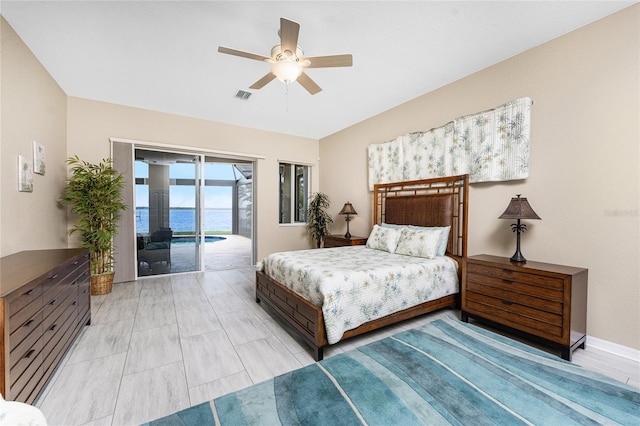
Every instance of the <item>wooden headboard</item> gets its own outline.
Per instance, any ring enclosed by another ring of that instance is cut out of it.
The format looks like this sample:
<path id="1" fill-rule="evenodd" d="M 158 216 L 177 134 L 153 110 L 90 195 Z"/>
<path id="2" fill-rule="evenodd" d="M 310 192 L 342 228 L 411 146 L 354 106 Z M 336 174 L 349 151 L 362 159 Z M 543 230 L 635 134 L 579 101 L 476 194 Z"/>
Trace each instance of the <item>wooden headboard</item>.
<path id="1" fill-rule="evenodd" d="M 404 225 L 431 226 L 451 226 L 447 254 L 455 256 L 466 257 L 467 253 L 468 211 L 468 197 L 469 175 L 464 175 L 385 184 L 378 184 L 374 186 L 374 211 L 373 218 L 374 224 L 386 223 Z"/>

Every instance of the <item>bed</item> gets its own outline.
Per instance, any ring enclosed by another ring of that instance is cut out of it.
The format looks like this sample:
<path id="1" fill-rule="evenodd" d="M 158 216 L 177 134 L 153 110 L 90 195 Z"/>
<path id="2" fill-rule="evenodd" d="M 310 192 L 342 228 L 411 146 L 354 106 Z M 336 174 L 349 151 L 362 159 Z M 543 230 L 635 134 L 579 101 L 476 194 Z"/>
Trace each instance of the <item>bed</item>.
<path id="1" fill-rule="evenodd" d="M 406 226 L 450 228 L 446 242 L 445 255 L 434 259 L 441 263 L 454 263 L 458 282 L 460 277 L 460 261 L 467 253 L 468 174 L 449 177 L 376 185 L 373 192 L 373 225 L 401 225 Z M 256 301 L 270 307 L 274 313 L 294 330 L 312 347 L 316 361 L 322 360 L 324 347 L 336 342 L 335 337 L 329 338 L 322 305 L 325 301 L 312 301 L 313 297 L 303 292 L 298 293 L 290 288 L 291 284 L 269 274 L 264 265 L 256 274 Z M 429 300 L 414 304 L 398 304 L 398 310 L 381 316 L 372 315 L 372 319 L 347 329 L 340 333 L 339 340 L 343 340 L 392 324 L 459 303 L 459 284 L 454 291 L 435 292 Z M 356 246 L 314 250 L 318 256 L 326 258 L 341 258 L 340 263 L 349 264 L 348 255 L 361 253 L 366 247 Z M 416 263 L 412 256 L 403 256 L 406 265 Z M 289 257 L 295 252 L 288 252 L 284 256 Z M 303 269 L 297 273 L 302 274 L 308 272 Z M 332 323 L 328 328 L 332 332 Z"/>

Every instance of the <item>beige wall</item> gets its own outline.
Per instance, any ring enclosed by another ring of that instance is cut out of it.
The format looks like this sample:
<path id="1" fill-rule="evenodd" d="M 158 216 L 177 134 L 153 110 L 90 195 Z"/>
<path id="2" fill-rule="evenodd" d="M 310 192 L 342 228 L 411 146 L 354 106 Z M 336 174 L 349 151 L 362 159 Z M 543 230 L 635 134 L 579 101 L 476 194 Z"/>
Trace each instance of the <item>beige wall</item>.
<path id="1" fill-rule="evenodd" d="M 307 236 L 304 226 L 278 226 L 278 185 L 279 181 L 278 160 L 291 160 L 316 165 L 319 150 L 318 141 L 314 140 L 239 127 L 226 124 L 194 119 L 78 98 L 68 97 L 68 155 L 77 155 L 88 161 L 97 161 L 110 155 L 110 137 L 151 142 L 167 145 L 178 145 L 204 149 L 257 155 L 265 158 L 257 161 L 255 173 L 257 216 L 257 262 L 270 252 L 309 248 L 311 243 Z M 315 192 L 319 182 L 318 167 L 312 167 L 312 187 Z M 128 214 L 136 214 L 132 209 Z"/>
<path id="2" fill-rule="evenodd" d="M 335 214 L 345 200 L 350 200 L 360 214 L 351 223 L 351 234 L 367 235 L 371 225 L 371 194 L 367 190 L 367 146 L 410 132 L 438 127 L 456 117 L 490 108 L 519 97 L 528 96 L 533 99 L 531 139 L 531 174 L 527 180 L 504 183 L 473 184 L 470 193 L 470 218 L 469 255 L 483 253 L 511 256 L 515 249 L 515 239 L 507 221 L 497 219 L 513 195 L 522 193 L 543 220 L 529 222 L 529 231 L 522 236 L 522 253 L 529 259 L 589 268 L 588 335 L 640 350 L 639 204 L 640 78 L 639 53 L 640 4 L 625 10 L 353 126 L 320 141 L 321 172 L 320 187 L 335 201 L 332 209 Z M 344 232 L 344 222 L 338 218 L 333 232 Z"/>
<path id="3" fill-rule="evenodd" d="M 66 95 L 32 54 L 5 20 L 0 17 L 1 37 L 1 106 L 0 125 L 0 257 L 24 250 L 67 247 L 66 222 L 66 210 L 56 205 L 66 178 L 65 158 L 66 154 Z M 46 156 L 46 172 L 44 176 L 34 174 L 33 193 L 18 192 L 18 154 L 33 159 L 33 140 L 44 145 Z"/>

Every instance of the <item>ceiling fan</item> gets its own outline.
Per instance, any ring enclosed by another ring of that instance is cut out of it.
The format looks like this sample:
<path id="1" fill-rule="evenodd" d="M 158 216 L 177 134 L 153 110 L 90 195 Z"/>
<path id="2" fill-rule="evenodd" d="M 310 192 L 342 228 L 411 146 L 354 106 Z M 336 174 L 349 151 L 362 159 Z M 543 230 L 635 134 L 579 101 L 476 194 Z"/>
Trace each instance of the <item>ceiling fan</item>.
<path id="1" fill-rule="evenodd" d="M 218 52 L 260 61 L 271 63 L 271 71 L 252 85 L 250 89 L 260 89 L 276 78 L 287 84 L 298 81 L 312 96 L 322 90 L 303 70 L 307 68 L 342 67 L 352 66 L 352 55 L 348 54 L 316 57 L 305 57 L 301 48 L 297 45 L 300 25 L 294 22 L 281 17 L 279 34 L 281 42 L 271 49 L 271 57 L 264 56 L 219 46 Z"/>

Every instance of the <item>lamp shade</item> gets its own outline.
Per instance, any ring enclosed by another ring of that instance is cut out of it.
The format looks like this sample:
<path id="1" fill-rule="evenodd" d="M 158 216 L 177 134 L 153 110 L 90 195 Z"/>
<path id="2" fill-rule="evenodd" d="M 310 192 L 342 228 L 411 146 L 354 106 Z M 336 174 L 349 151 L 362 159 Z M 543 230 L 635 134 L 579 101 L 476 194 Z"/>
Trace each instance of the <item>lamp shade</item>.
<path id="1" fill-rule="evenodd" d="M 302 73 L 302 69 L 298 63 L 298 62 L 292 60 L 284 59 L 274 63 L 271 68 L 271 72 L 281 81 L 288 84 L 294 82 L 300 75 Z"/>
<path id="2" fill-rule="evenodd" d="M 346 202 L 343 207 L 341 211 L 340 210 L 339 215 L 357 215 L 357 213 L 350 202 Z"/>
<path id="3" fill-rule="evenodd" d="M 498 218 L 503 219 L 541 219 L 532 208 L 528 202 L 526 198 L 522 198 L 518 193 L 516 197 L 512 198 L 504 213 Z"/>

